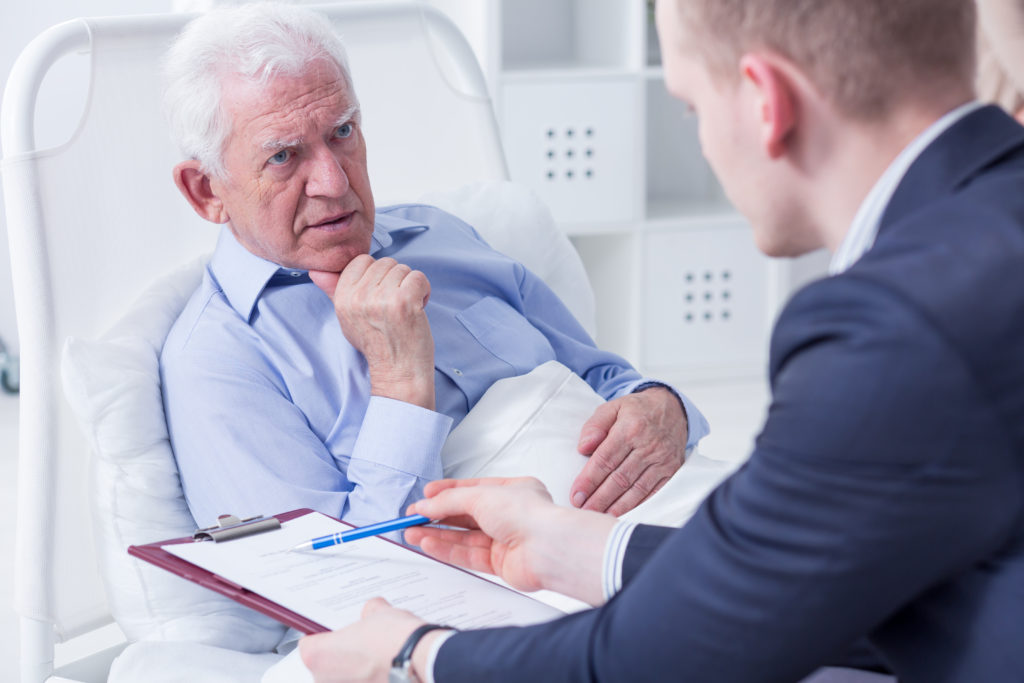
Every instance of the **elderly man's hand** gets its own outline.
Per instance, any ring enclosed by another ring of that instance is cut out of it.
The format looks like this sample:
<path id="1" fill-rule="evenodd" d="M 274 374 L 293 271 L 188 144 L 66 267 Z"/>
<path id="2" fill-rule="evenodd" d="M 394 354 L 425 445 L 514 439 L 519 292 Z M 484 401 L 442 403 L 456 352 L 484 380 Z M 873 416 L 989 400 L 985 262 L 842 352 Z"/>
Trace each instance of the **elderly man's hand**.
<path id="1" fill-rule="evenodd" d="M 375 259 L 363 253 L 350 261 L 341 274 L 311 271 L 310 278 L 333 299 L 335 310 L 345 337 L 367 360 L 372 394 L 412 403 L 430 409 L 435 405 L 434 380 L 434 345 L 425 307 L 430 295 L 430 284 L 424 274 L 390 258 Z"/>
<path id="2" fill-rule="evenodd" d="M 677 397 L 668 388 L 655 386 L 645 390 L 617 398 L 600 406 L 582 428 L 578 450 L 591 458 L 571 486 L 570 500 L 577 507 L 620 515 L 635 507 L 664 485 L 683 463 L 688 432 L 686 416 Z"/>
<path id="3" fill-rule="evenodd" d="M 337 631 L 309 636 L 302 639 L 299 644 L 300 654 L 305 665 L 313 674 L 316 683 L 340 683 L 350 681 L 387 681 L 392 660 L 412 631 L 425 622 L 409 612 L 395 608 L 381 598 L 374 598 L 364 605 L 361 621 Z M 429 634 L 420 641 L 415 651 L 418 656 L 422 647 L 428 649 Z"/>

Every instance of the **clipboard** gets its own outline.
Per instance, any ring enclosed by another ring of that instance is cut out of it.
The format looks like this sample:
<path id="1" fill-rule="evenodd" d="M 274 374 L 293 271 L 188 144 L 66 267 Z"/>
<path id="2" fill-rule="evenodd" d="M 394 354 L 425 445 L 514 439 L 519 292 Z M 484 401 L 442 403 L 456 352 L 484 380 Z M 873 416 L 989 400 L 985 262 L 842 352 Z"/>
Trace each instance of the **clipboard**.
<path id="1" fill-rule="evenodd" d="M 222 516 L 217 526 L 197 530 L 192 536 L 127 547 L 129 554 L 227 597 L 306 634 L 324 632 L 340 626 L 335 622 L 336 612 L 320 615 L 324 623 L 285 606 L 294 594 L 282 591 L 280 586 L 272 587 L 272 599 L 164 548 L 181 544 L 209 544 L 209 548 L 195 547 L 199 556 L 210 555 L 206 552 L 222 545 L 229 547 L 237 539 L 250 539 L 243 546 L 255 544 L 260 548 L 268 544 L 258 539 L 279 529 L 285 531 L 283 524 L 311 514 L 350 528 L 355 528 L 352 524 L 307 508 L 303 508 L 269 517 L 241 519 L 228 515 Z M 372 552 L 379 559 L 387 558 L 407 566 L 409 562 L 420 567 L 422 577 L 431 574 L 441 584 L 448 583 L 447 595 L 444 588 L 434 596 L 442 609 L 448 608 L 447 596 L 462 595 L 463 604 L 454 607 L 455 612 L 440 620 L 461 628 L 458 619 L 467 618 L 469 628 L 535 623 L 562 616 L 569 610 L 517 591 L 506 584 L 490 580 L 465 569 L 439 561 L 414 549 L 380 536 L 365 541 L 369 547 L 376 543 L 385 543 L 384 547 Z M 505 619 L 477 625 L 471 619 Z M 400 578 L 408 576 L 408 569 L 402 569 L 395 575 Z M 197 553 L 189 551 L 180 553 L 196 559 Z M 244 582 L 242 576 L 234 576 L 237 581 Z M 363 595 L 362 602 L 374 595 Z M 429 603 L 434 598 L 423 594 Z M 270 574 L 281 576 L 274 568 Z"/>
<path id="2" fill-rule="evenodd" d="M 280 528 L 281 523 L 315 511 L 304 508 L 268 517 L 260 517 L 241 520 L 231 515 L 222 516 L 218 526 L 197 530 L 192 536 L 160 541 L 144 545 L 130 545 L 127 550 L 129 554 L 227 597 L 306 634 L 326 632 L 330 629 L 260 595 L 166 551 L 162 546 L 197 542 L 211 542 L 218 543 Z M 342 521 L 345 525 L 354 526 Z"/>

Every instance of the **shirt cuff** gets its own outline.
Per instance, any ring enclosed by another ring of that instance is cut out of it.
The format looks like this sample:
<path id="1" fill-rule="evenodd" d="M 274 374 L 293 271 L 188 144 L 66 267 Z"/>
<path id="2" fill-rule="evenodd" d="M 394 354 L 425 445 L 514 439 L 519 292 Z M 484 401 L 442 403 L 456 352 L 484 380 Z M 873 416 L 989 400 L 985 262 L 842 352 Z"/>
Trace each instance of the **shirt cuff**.
<path id="1" fill-rule="evenodd" d="M 371 396 L 352 453 L 352 458 L 364 460 L 428 480 L 440 478 L 441 474 L 440 454 L 453 422 L 452 417 L 405 402 L 380 396 Z"/>
<path id="2" fill-rule="evenodd" d="M 606 544 L 603 565 L 603 573 L 602 577 L 604 597 L 606 601 L 611 599 L 622 587 L 622 567 L 627 545 L 634 529 L 639 525 L 634 522 L 620 521 L 613 527 Z"/>
<path id="3" fill-rule="evenodd" d="M 670 385 L 656 380 L 642 379 L 623 393 L 634 393 L 652 387 L 663 387 L 672 392 L 681 403 L 687 420 L 688 436 L 686 450 L 691 450 L 699 441 L 710 433 L 710 427 L 707 420 L 690 399 Z"/>
<path id="4" fill-rule="evenodd" d="M 451 637 L 458 632 L 455 630 L 450 630 L 434 640 L 429 651 L 422 683 L 435 683 L 434 674 L 434 667 L 438 653 L 442 645 Z"/>

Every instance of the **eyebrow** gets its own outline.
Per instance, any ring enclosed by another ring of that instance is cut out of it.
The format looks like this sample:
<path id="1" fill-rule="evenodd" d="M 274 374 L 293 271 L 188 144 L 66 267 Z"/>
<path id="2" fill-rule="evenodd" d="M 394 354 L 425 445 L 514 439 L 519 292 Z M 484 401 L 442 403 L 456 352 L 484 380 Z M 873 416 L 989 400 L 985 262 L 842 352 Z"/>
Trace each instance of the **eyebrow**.
<path id="1" fill-rule="evenodd" d="M 353 121 L 359 124 L 361 111 L 358 104 L 352 104 L 344 111 L 335 123 L 335 127 L 340 127 L 340 126 Z"/>
<path id="2" fill-rule="evenodd" d="M 275 152 L 286 149 L 299 146 L 304 142 L 303 137 L 289 139 L 271 139 L 266 141 L 261 144 L 261 149 L 267 152 Z M 336 128 L 351 122 L 359 123 L 360 113 L 360 108 L 358 104 L 352 104 L 338 118 L 333 127 Z"/>

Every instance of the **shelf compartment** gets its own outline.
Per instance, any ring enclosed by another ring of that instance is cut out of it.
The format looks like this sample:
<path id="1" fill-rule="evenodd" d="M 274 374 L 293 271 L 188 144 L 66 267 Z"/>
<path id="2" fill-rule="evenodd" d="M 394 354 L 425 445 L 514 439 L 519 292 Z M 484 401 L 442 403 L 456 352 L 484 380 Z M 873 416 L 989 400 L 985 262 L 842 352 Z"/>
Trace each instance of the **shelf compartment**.
<path id="1" fill-rule="evenodd" d="M 649 371 L 660 370 L 680 372 L 692 378 L 744 376 L 763 372 L 771 318 L 770 261 L 756 249 L 750 229 L 743 219 L 737 216 L 729 223 L 718 221 L 703 228 L 647 233 L 643 234 L 641 288 L 643 292 L 642 365 Z"/>
<path id="2" fill-rule="evenodd" d="M 649 66 L 656 66 L 660 67 L 662 60 L 659 37 L 657 33 L 654 12 L 654 6 L 653 2 L 646 2 L 645 7 L 644 27 L 645 39 L 645 64 Z"/>
<path id="3" fill-rule="evenodd" d="M 641 217 L 642 180 L 636 170 L 642 168 L 641 83 L 635 79 L 606 77 L 601 79 L 521 80 L 506 83 L 502 88 L 501 118 L 506 155 L 512 180 L 533 188 L 550 207 L 557 220 L 562 223 L 619 223 L 633 221 Z"/>
<path id="4" fill-rule="evenodd" d="M 595 339 L 601 348 L 621 355 L 636 366 L 639 360 L 638 351 L 640 324 L 639 308 L 636 304 L 639 295 L 637 289 L 639 268 L 638 257 L 639 240 L 636 234 L 621 233 L 598 235 L 578 235 L 571 238 L 584 263 L 598 305 L 596 312 L 597 333 Z"/>
<path id="5" fill-rule="evenodd" d="M 647 115 L 646 142 L 646 215 L 650 218 L 665 218 L 668 208 L 683 214 L 728 212 L 732 209 L 710 167 L 703 157 L 699 140 L 697 117 L 681 102 L 670 95 L 660 79 L 645 80 Z"/>
<path id="6" fill-rule="evenodd" d="M 502 63 L 505 70 L 587 67 L 638 67 L 643 49 L 639 43 L 643 32 L 640 25 L 645 19 L 646 7 L 640 7 L 632 0 L 506 0 L 502 4 Z"/>

